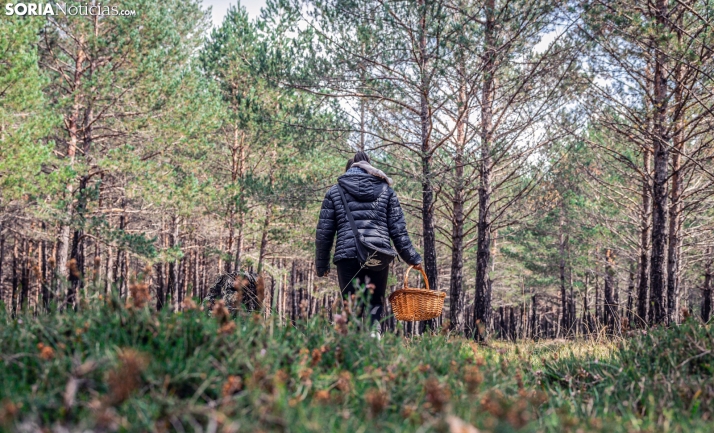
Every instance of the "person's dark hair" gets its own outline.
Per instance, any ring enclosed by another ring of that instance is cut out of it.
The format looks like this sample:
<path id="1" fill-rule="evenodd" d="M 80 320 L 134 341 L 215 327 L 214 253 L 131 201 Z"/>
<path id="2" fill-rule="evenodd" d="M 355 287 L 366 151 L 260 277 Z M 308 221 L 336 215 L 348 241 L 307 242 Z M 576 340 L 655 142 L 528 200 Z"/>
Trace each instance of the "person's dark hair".
<path id="1" fill-rule="evenodd" d="M 363 151 L 359 151 L 357 152 L 356 152 L 353 158 L 353 162 L 356 162 L 365 161 L 370 164 L 370 159 L 368 155 Z"/>
<path id="2" fill-rule="evenodd" d="M 354 158 L 350 158 L 347 162 L 346 164 L 345 171 L 349 170 L 353 164 L 354 162 Z"/>

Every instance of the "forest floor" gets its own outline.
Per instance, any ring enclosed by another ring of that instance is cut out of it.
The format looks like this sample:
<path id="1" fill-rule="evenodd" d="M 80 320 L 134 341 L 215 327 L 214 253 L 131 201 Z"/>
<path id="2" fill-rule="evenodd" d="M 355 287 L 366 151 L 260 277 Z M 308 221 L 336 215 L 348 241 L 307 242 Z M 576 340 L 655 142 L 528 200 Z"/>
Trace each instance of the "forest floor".
<path id="1" fill-rule="evenodd" d="M 124 306 L 114 301 L 83 307 L 79 312 L 13 318 L 0 314 L 0 431 L 77 431 L 334 432 L 431 431 L 456 433 L 524 431 L 580 432 L 681 431 L 714 432 L 714 329 L 691 321 L 674 328 L 643 331 L 618 341 L 594 341 L 492 342 L 483 347 L 463 338 L 440 334 L 409 338 L 387 333 L 379 341 L 359 329 L 356 319 L 344 321 L 341 314 L 332 325 L 323 316 L 281 327 L 275 320 L 249 313 L 232 320 L 225 316 L 211 317 L 196 308 L 176 314 Z"/>

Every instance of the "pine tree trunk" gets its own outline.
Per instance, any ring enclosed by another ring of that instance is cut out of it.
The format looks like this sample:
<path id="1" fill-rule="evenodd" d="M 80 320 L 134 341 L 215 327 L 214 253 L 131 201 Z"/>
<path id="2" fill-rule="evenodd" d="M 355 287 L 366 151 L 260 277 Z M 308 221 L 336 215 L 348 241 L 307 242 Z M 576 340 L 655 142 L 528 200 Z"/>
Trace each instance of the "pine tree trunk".
<path id="1" fill-rule="evenodd" d="M 51 302 L 51 297 L 50 282 L 48 278 L 48 268 L 47 259 L 48 255 L 47 242 L 42 240 L 41 245 L 41 267 L 42 289 L 42 304 L 45 311 L 49 311 Z M 43 221 L 41 225 L 44 234 L 46 231 L 46 225 Z M 2 278 L 0 274 L 0 286 L 1 284 Z M 2 262 L 2 258 L 0 258 L 0 263 Z M 0 299 L 2 299 L 1 293 L 0 295 Z"/>
<path id="2" fill-rule="evenodd" d="M 26 303 L 28 298 L 29 282 L 27 260 L 28 262 L 27 251 L 28 247 L 27 243 L 27 239 L 23 237 L 21 245 L 21 255 L 19 259 L 21 264 L 20 285 L 20 296 L 18 302 L 18 309 L 23 310 L 26 308 Z"/>
<path id="3" fill-rule="evenodd" d="M 201 284 L 201 291 L 200 298 L 201 302 L 205 298 L 208 287 L 208 259 L 205 253 L 205 246 L 204 246 L 202 255 L 201 266 L 201 273 L 202 277 Z"/>
<path id="4" fill-rule="evenodd" d="M 637 315 L 634 325 L 640 328 L 645 328 L 647 321 L 648 301 L 649 261 L 650 229 L 651 199 L 651 184 L 649 179 L 650 167 L 650 153 L 646 146 L 643 150 L 643 169 L 644 175 L 642 179 L 642 202 L 640 214 L 640 247 L 639 274 L 639 282 L 637 296 Z"/>
<path id="5" fill-rule="evenodd" d="M 70 260 L 74 262 L 73 268 L 77 270 L 69 274 L 69 284 L 67 299 L 68 306 L 76 306 L 78 301 L 77 297 L 83 286 L 84 274 L 84 238 L 82 230 L 74 230 L 72 237 L 72 244 Z M 84 214 L 86 200 L 83 196 L 83 192 L 86 188 L 86 177 L 81 177 L 78 190 L 79 199 L 77 201 L 75 212 L 80 215 Z"/>
<path id="6" fill-rule="evenodd" d="M 540 335 L 539 324 L 537 312 L 538 311 L 537 298 L 535 294 L 532 297 L 532 313 L 530 329 L 531 331 L 531 338 L 536 341 L 537 341 Z"/>
<path id="7" fill-rule="evenodd" d="M 114 281 L 114 259 L 115 261 L 114 252 L 114 248 L 111 246 L 107 246 L 107 258 L 105 276 L 105 287 L 104 291 L 105 295 L 112 295 L 112 288 Z"/>
<path id="8" fill-rule="evenodd" d="M 466 89 L 465 82 L 459 87 L 459 103 L 462 108 L 459 113 L 458 124 L 456 130 L 456 151 L 454 161 L 454 192 L 452 202 L 453 213 L 452 226 L 452 246 L 450 291 L 449 296 L 450 306 L 449 311 L 450 329 L 459 332 L 463 332 L 463 267 L 464 263 L 463 256 L 464 226 L 465 219 L 464 210 L 464 164 L 463 160 L 466 138 L 466 112 L 468 111 Z M 461 63 L 461 77 L 466 76 Z"/>
<path id="9" fill-rule="evenodd" d="M 627 324 L 628 328 L 632 326 L 634 320 L 633 301 L 633 294 L 634 290 L 635 278 L 634 261 L 630 265 L 629 277 L 629 281 L 627 293 L 627 305 L 626 310 Z"/>
<path id="10" fill-rule="evenodd" d="M 238 230 L 236 244 L 236 251 L 234 269 L 237 270 L 241 269 L 241 258 L 244 241 L 244 235 L 245 213 L 243 209 L 243 194 L 241 190 L 238 202 Z M 245 134 L 242 130 L 241 133 L 241 138 L 239 144 L 238 175 L 241 180 L 245 178 L 246 170 L 246 157 Z"/>
<path id="11" fill-rule="evenodd" d="M 11 301 L 11 307 L 12 317 L 16 317 L 17 311 L 17 307 L 16 300 L 19 281 L 18 274 L 18 243 L 17 234 L 15 234 L 13 241 L 12 276 L 12 287 L 10 303 Z"/>
<path id="12" fill-rule="evenodd" d="M 601 303 L 599 283 L 598 279 L 596 274 L 595 285 L 595 307 L 594 305 L 595 313 L 595 318 L 596 328 L 599 329 L 602 324 Z"/>
<path id="13" fill-rule="evenodd" d="M 32 267 L 33 271 L 34 283 L 35 288 L 34 293 L 35 313 L 45 310 L 43 303 L 44 301 L 43 293 L 44 283 L 42 274 L 43 248 L 44 241 L 37 240 L 35 244 L 35 252 L 36 261 Z"/>
<path id="14" fill-rule="evenodd" d="M 99 243 L 94 241 L 94 252 L 92 272 L 92 277 L 93 287 L 96 291 L 101 275 L 101 260 Z"/>
<path id="15" fill-rule="evenodd" d="M 125 251 L 122 247 L 117 250 L 117 259 L 116 278 L 118 282 L 117 291 L 117 295 L 120 300 L 126 294 L 123 290 L 125 285 L 125 278 L 126 256 Z M 126 217 L 123 211 L 119 219 L 119 230 L 124 231 L 126 227 Z M 125 205 L 123 202 L 123 209 Z"/>
<path id="16" fill-rule="evenodd" d="M 228 223 L 228 235 L 226 251 L 227 255 L 224 266 L 224 272 L 228 273 L 232 271 L 233 260 L 227 257 L 233 257 L 233 248 L 235 233 L 235 212 L 233 208 L 233 204 L 230 205 L 231 208 L 229 212 Z"/>
<path id="17" fill-rule="evenodd" d="M 244 244 L 244 214 L 241 210 L 238 214 L 238 227 L 236 239 L 236 249 L 234 265 L 234 269 L 238 270 L 242 269 L 241 263 L 243 246 Z"/>
<path id="18" fill-rule="evenodd" d="M 560 204 L 559 223 L 559 275 L 561 299 L 561 320 L 560 322 L 563 330 L 567 330 L 570 326 L 569 321 L 569 309 L 566 290 L 566 260 L 565 253 L 566 245 L 565 222 L 565 204 L 563 199 Z"/>
<path id="19" fill-rule="evenodd" d="M 163 263 L 156 263 L 154 266 L 156 277 L 156 306 L 157 312 L 164 308 L 165 302 L 165 286 L 164 278 Z"/>
<path id="20" fill-rule="evenodd" d="M 3 275 L 5 251 L 5 236 L 2 232 L 4 224 L 0 223 L 0 304 L 3 304 L 5 302 L 4 295 L 5 297 L 4 288 Z"/>
<path id="21" fill-rule="evenodd" d="M 257 268 L 258 273 L 262 272 L 263 265 L 265 257 L 267 250 L 269 227 L 271 222 L 272 214 L 272 204 L 268 203 L 266 207 L 261 236 L 261 240 L 259 252 L 259 260 Z"/>
<path id="22" fill-rule="evenodd" d="M 676 82 L 675 95 L 676 112 L 678 116 L 676 123 L 676 128 L 673 138 L 673 148 L 671 159 L 672 172 L 670 193 L 668 245 L 667 260 L 667 323 L 679 323 L 679 307 L 680 291 L 679 282 L 680 272 L 681 226 L 681 200 L 683 185 L 683 176 L 681 164 L 681 155 L 684 150 L 684 124 L 682 111 L 684 111 L 683 101 L 682 64 L 676 66 L 675 77 Z"/>
<path id="23" fill-rule="evenodd" d="M 572 265 L 570 265 L 569 272 L 569 318 L 568 335 L 572 335 L 577 333 L 577 320 L 576 311 L 577 307 L 574 292 L 573 278 Z M 570 250 L 568 246 L 568 254 L 569 262 L 571 262 L 570 257 Z"/>
<path id="24" fill-rule="evenodd" d="M 169 280 L 167 277 L 167 264 L 162 262 L 156 263 L 157 283 L 157 300 L 156 307 L 159 312 L 162 309 L 166 306 L 167 295 L 170 291 L 169 284 L 168 286 Z M 168 246 L 168 237 L 166 234 L 166 224 L 162 217 L 161 227 L 161 231 L 159 239 L 161 248 L 165 250 Z"/>
<path id="25" fill-rule="evenodd" d="M 78 46 L 76 57 L 74 59 L 74 74 L 71 88 L 73 95 L 73 105 L 71 113 L 66 119 L 67 130 L 69 137 L 66 157 L 70 159 L 70 166 L 74 165 L 78 142 L 79 142 L 79 129 L 81 102 L 81 79 L 84 72 L 84 63 L 87 59 L 83 49 L 84 45 L 84 36 L 80 35 L 77 46 Z M 64 282 L 69 279 L 69 270 L 67 264 L 70 251 L 70 236 L 71 228 L 68 222 L 72 219 L 73 211 L 72 198 L 74 194 L 74 186 L 71 179 L 67 184 L 66 191 L 67 205 L 66 209 L 65 222 L 61 223 L 58 241 L 59 241 L 56 260 L 58 274 Z M 66 302 L 71 305 L 68 299 Z M 71 296 L 68 294 L 67 299 Z"/>
<path id="26" fill-rule="evenodd" d="M 193 260 L 192 283 L 192 291 L 191 296 L 196 299 L 199 295 L 199 250 L 197 244 L 192 254 Z"/>
<path id="27" fill-rule="evenodd" d="M 231 147 L 231 175 L 232 185 L 235 186 L 240 173 L 242 142 L 239 139 L 239 129 L 236 124 L 234 131 L 233 143 Z M 234 196 L 229 203 L 228 230 L 228 235 L 227 250 L 228 256 L 233 256 L 235 232 L 236 206 L 236 201 Z M 226 259 L 224 272 L 231 272 L 234 261 L 229 259 Z M 236 269 L 238 269 L 238 264 L 236 259 Z M 239 256 L 238 252 L 235 257 Z"/>
<path id="28" fill-rule="evenodd" d="M 491 257 L 491 223 L 490 219 L 491 179 L 492 162 L 491 157 L 492 123 L 492 108 L 494 96 L 495 78 L 495 18 L 494 14 L 495 0 L 487 0 L 485 6 L 486 22 L 485 20 L 484 53 L 485 61 L 482 88 L 481 111 L 481 149 L 479 197 L 479 211 L 477 227 L 478 231 L 477 240 L 476 277 L 474 320 L 474 338 L 478 340 L 485 340 L 487 336 L 485 332 L 487 328 L 482 328 L 484 332 L 480 332 L 479 323 L 487 325 L 488 313 L 491 308 L 489 292 L 490 283 L 488 269 Z"/>
<path id="29" fill-rule="evenodd" d="M 615 289 L 615 272 L 613 267 L 614 261 L 614 256 L 612 250 L 608 249 L 606 251 L 606 263 L 604 287 L 604 306 L 603 310 L 604 316 L 604 324 L 607 328 L 607 332 L 613 335 L 619 335 L 620 333 L 618 307 L 618 303 L 616 299 Z"/>
<path id="30" fill-rule="evenodd" d="M 81 238 L 81 232 L 74 230 L 72 237 L 72 243 L 69 266 L 70 266 L 69 283 L 67 291 L 67 306 L 70 308 L 76 308 L 77 304 L 77 296 L 81 278 L 81 261 L 79 257 L 79 253 Z"/>
<path id="31" fill-rule="evenodd" d="M 116 291 L 117 291 L 116 296 L 121 299 L 121 272 L 122 250 L 119 248 L 117 248 L 116 253 L 116 257 L 114 261 L 114 267 L 113 272 Z"/>
<path id="32" fill-rule="evenodd" d="M 127 250 L 123 250 L 121 254 L 122 258 L 122 262 L 120 280 L 120 296 L 125 300 L 128 296 L 128 289 L 129 277 L 130 261 L 129 254 Z"/>
<path id="33" fill-rule="evenodd" d="M 582 333 L 585 334 L 589 333 L 589 319 L 590 311 L 589 313 L 588 294 L 589 289 L 588 282 L 588 278 L 589 274 L 586 273 L 585 276 L 584 286 L 583 301 L 583 308 L 581 321 L 581 325 Z"/>
<path id="34" fill-rule="evenodd" d="M 667 139 L 667 129 L 665 124 L 667 116 L 667 72 L 665 68 L 666 57 L 664 51 L 655 48 L 654 93 L 653 140 L 654 150 L 654 176 L 652 200 L 653 204 L 652 221 L 652 247 L 650 271 L 650 303 L 651 309 L 649 319 L 651 325 L 664 322 L 666 318 L 664 301 L 665 287 L 665 265 L 667 221 L 667 204 L 668 198 L 667 189 L 669 153 Z M 657 0 L 656 9 L 656 23 L 663 28 L 667 25 L 668 4 L 666 0 Z"/>
<path id="35" fill-rule="evenodd" d="M 426 8 L 423 0 L 419 0 L 423 13 L 420 20 L 419 41 L 419 51 L 418 58 L 421 76 L 420 80 L 420 126 L 422 178 L 422 214 L 423 236 L 423 267 L 432 290 L 438 290 L 438 275 L 434 221 L 434 197 L 431 168 L 432 152 L 430 140 L 431 130 L 431 119 L 429 111 L 429 78 L 427 72 L 428 63 L 427 46 L 427 35 Z M 434 330 L 435 324 L 433 320 L 419 323 L 419 330 L 422 331 L 428 327 Z"/>
<path id="36" fill-rule="evenodd" d="M 179 311 L 183 311 L 183 303 L 188 290 L 189 272 L 189 255 L 186 255 L 181 261 L 181 280 L 179 296 L 177 300 L 178 304 Z"/>
<path id="37" fill-rule="evenodd" d="M 168 288 L 173 306 L 174 311 L 178 310 L 179 273 L 179 265 L 175 259 L 169 263 Z M 169 245 L 172 249 L 178 245 L 179 231 L 179 217 L 175 215 L 172 219 L 172 232 L 169 239 Z"/>
<path id="38" fill-rule="evenodd" d="M 708 323 L 710 321 L 712 309 L 712 264 L 713 260 L 711 246 L 707 251 L 708 260 L 707 261 L 705 270 L 704 283 L 702 293 L 701 318 L 704 323 Z"/>

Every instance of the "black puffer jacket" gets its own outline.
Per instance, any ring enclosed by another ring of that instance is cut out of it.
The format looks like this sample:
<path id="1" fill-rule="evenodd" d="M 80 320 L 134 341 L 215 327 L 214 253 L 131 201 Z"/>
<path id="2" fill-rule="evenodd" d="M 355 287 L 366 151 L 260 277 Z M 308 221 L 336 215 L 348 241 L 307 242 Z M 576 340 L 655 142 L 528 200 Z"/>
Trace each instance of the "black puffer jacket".
<path id="1" fill-rule="evenodd" d="M 343 188 L 351 212 L 359 231 L 368 243 L 379 249 L 398 253 L 406 263 L 413 265 L 421 263 L 421 257 L 414 248 L 410 241 L 406 227 L 406 222 L 396 194 L 384 179 L 364 172 L 355 173 L 351 170 L 338 178 L 338 182 Z M 329 259 L 335 234 L 337 234 L 333 263 L 343 259 L 358 258 L 354 236 L 347 218 L 339 191 L 336 185 L 327 190 L 322 206 L 316 232 L 316 268 L 318 276 L 323 276 L 330 268 Z M 394 244 L 394 250 L 390 243 L 390 238 Z"/>

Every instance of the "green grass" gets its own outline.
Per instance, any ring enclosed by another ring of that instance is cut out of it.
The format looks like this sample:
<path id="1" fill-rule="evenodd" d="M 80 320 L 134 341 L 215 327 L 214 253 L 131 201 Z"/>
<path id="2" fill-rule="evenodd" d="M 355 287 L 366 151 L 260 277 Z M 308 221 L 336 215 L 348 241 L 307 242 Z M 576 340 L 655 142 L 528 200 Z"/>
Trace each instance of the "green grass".
<path id="1" fill-rule="evenodd" d="M 62 425 L 73 431 L 253 431 L 327 432 L 420 431 L 461 432 L 465 424 L 490 432 L 532 431 L 683 431 L 714 432 L 714 363 L 712 328 L 690 323 L 671 329 L 658 329 L 616 342 L 563 341 L 507 343 L 496 342 L 481 348 L 466 340 L 438 334 L 409 339 L 387 333 L 379 342 L 357 327 L 357 319 L 337 328 L 320 317 L 283 327 L 251 313 L 222 324 L 197 310 L 174 314 L 124 308 L 113 302 L 77 312 L 13 319 L 0 315 L 0 429 L 33 431 Z"/>

